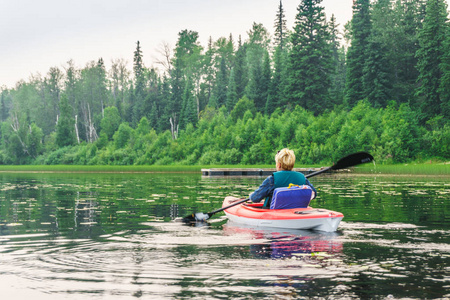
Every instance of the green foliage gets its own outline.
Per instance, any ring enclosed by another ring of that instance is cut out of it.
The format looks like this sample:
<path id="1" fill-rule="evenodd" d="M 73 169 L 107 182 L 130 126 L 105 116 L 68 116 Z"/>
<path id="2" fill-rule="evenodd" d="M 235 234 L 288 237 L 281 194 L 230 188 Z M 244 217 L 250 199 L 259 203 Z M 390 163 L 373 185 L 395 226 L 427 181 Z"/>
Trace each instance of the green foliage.
<path id="1" fill-rule="evenodd" d="M 121 122 L 121 120 L 118 109 L 117 108 L 113 106 L 114 107 L 109 107 L 105 108 L 104 112 L 104 116 L 100 124 L 101 132 L 105 133 L 109 140 L 110 139 L 111 139 L 113 135 L 117 130 Z"/>
<path id="2" fill-rule="evenodd" d="M 140 42 L 136 48 L 131 72 L 123 60 L 113 60 L 111 70 L 106 70 L 103 59 L 89 62 L 79 70 L 71 60 L 64 67 L 65 73 L 53 66 L 45 76 L 34 76 L 27 82 L 21 81 L 11 91 L 1 87 L 0 100 L 1 141 L 0 164 L 80 164 L 84 165 L 201 164 L 272 164 L 275 151 L 283 147 L 293 148 L 300 164 L 330 163 L 351 152 L 365 150 L 375 155 L 378 162 L 405 162 L 430 159 L 449 160 L 450 70 L 450 39 L 447 7 L 444 0 L 393 1 L 389 0 L 354 0 L 352 22 L 346 25 L 349 47 L 342 45 L 335 17 L 326 20 L 321 0 L 301 0 L 298 8 L 293 31 L 288 30 L 281 1 L 276 13 L 274 43 L 263 24 L 253 22 L 245 42 L 239 37 L 236 45 L 232 36 L 209 40 L 205 52 L 199 41 L 199 33 L 189 30 L 180 31 L 175 49 L 163 48 L 162 73 L 153 68 L 146 68 Z"/>
<path id="3" fill-rule="evenodd" d="M 247 110 L 250 114 L 254 114 L 256 112 L 256 108 L 253 101 L 249 100 L 245 95 L 242 99 L 240 99 L 233 109 L 230 114 L 232 120 L 235 122 L 239 119 L 242 119 L 247 112 Z"/>
<path id="4" fill-rule="evenodd" d="M 127 124 L 129 123 L 121 123 L 119 126 L 118 130 L 114 133 L 113 138 L 114 145 L 116 149 L 121 149 L 127 147 L 128 145 L 133 143 L 134 130 Z"/>
<path id="5" fill-rule="evenodd" d="M 63 96 L 61 100 L 61 106 L 60 104 L 61 111 L 61 115 L 58 121 L 57 130 L 56 142 L 58 147 L 62 147 L 74 145 L 76 140 L 74 129 L 75 122 L 72 116 L 74 112 L 68 103 L 67 96 Z"/>

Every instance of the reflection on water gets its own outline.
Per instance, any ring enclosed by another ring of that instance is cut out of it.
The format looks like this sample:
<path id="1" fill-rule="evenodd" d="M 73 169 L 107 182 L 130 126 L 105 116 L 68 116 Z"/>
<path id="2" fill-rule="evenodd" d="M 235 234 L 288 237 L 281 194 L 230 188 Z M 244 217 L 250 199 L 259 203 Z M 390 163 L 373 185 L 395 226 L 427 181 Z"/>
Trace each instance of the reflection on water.
<path id="1" fill-rule="evenodd" d="M 229 222 L 223 226 L 225 235 L 251 235 L 255 242 L 250 247 L 250 253 L 256 258 L 265 258 L 274 259 L 300 257 L 309 259 L 314 258 L 318 258 L 322 259 L 325 256 L 330 256 L 342 252 L 342 243 L 338 239 L 340 233 L 334 232 L 321 232 L 305 230 L 282 229 L 276 228 L 255 228 Z M 261 243 L 257 243 L 259 239 Z"/>
<path id="2" fill-rule="evenodd" d="M 245 196 L 260 183 L 261 178 L 205 178 L 191 174 L 1 174 L 0 180 L 0 287 L 3 299 L 82 299 L 88 298 L 109 299 L 155 298 L 165 299 L 212 298 L 262 298 L 266 299 L 333 298 L 450 298 L 450 255 L 449 182 L 444 178 L 387 178 L 336 176 L 315 177 L 312 182 L 319 190 L 319 197 L 311 205 L 344 212 L 345 217 L 336 233 L 246 227 L 228 222 L 223 214 L 216 214 L 209 224 L 191 227 L 172 220 L 192 212 L 217 210 L 226 195 Z"/>

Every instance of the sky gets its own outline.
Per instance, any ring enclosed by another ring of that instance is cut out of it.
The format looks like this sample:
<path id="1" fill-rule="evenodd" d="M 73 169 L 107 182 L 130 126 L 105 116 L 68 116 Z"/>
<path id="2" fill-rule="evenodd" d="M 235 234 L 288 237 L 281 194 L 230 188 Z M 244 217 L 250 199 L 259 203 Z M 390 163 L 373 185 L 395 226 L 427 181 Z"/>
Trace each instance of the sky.
<path id="1" fill-rule="evenodd" d="M 63 70 L 72 59 L 76 67 L 83 68 L 88 62 L 102 58 L 108 70 L 113 59 L 123 59 L 127 61 L 129 69 L 132 70 L 133 53 L 136 48 L 136 41 L 140 41 L 143 54 L 143 60 L 146 67 L 156 66 L 156 61 L 162 57 L 159 51 L 164 43 L 174 48 L 180 31 L 186 29 L 198 32 L 201 45 L 206 47 L 210 35 L 214 41 L 221 37 L 229 37 L 230 32 L 236 42 L 240 34 L 244 42 L 247 38 L 247 32 L 251 29 L 253 22 L 261 23 L 273 34 L 274 23 L 280 0 L 101 0 L 0 0 L 0 87 L 14 88 L 15 84 L 22 79 L 28 82 L 32 75 L 46 76 L 51 67 L 57 67 Z M 334 14 L 339 24 L 343 25 L 352 18 L 352 0 L 322 0 L 328 20 Z M 282 0 L 288 28 L 292 29 L 300 0 Z"/>

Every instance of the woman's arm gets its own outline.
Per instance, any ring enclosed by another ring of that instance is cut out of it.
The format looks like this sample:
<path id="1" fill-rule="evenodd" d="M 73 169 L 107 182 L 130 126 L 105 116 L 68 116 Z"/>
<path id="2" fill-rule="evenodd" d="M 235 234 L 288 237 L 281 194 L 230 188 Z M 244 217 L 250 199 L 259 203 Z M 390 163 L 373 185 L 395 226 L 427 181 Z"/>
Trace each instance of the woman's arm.
<path id="1" fill-rule="evenodd" d="M 273 191 L 274 187 L 274 180 L 273 176 L 268 176 L 262 183 L 253 193 L 251 193 L 249 197 L 252 202 L 258 202 L 270 195 Z"/>

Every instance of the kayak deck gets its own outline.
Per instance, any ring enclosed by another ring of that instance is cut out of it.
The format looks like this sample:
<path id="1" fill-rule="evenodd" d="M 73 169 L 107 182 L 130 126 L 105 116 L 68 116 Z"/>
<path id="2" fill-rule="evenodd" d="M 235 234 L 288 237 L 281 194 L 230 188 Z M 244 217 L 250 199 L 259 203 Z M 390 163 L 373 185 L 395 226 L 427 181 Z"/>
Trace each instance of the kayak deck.
<path id="1" fill-rule="evenodd" d="M 336 231 L 342 218 L 344 217 L 342 213 L 325 209 L 315 209 L 311 207 L 304 208 L 282 209 L 271 209 L 263 208 L 263 203 L 255 203 L 253 204 L 242 204 L 231 207 L 225 210 L 227 216 L 232 222 L 261 227 L 270 227 L 296 229 L 310 229 L 331 232 Z M 230 205 L 235 198 L 231 197 L 228 197 L 224 200 L 222 208 Z"/>

